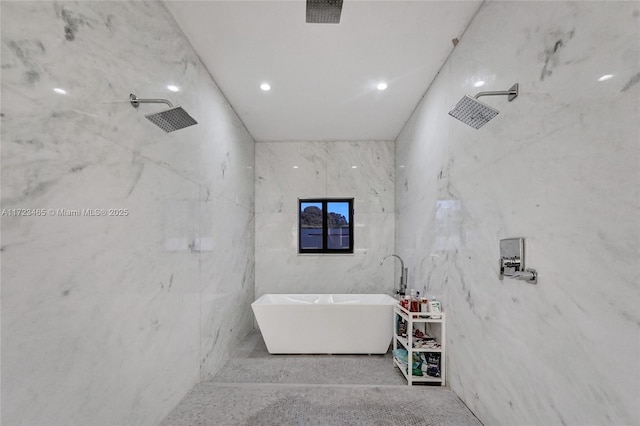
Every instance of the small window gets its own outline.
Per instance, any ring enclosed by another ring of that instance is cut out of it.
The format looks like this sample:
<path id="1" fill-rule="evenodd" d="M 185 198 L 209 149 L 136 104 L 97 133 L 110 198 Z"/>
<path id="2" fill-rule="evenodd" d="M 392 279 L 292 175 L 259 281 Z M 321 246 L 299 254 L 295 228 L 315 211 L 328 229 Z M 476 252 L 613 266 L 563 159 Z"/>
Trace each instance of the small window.
<path id="1" fill-rule="evenodd" d="M 354 242 L 353 229 L 353 198 L 349 199 L 299 199 L 299 253 L 353 253 Z"/>

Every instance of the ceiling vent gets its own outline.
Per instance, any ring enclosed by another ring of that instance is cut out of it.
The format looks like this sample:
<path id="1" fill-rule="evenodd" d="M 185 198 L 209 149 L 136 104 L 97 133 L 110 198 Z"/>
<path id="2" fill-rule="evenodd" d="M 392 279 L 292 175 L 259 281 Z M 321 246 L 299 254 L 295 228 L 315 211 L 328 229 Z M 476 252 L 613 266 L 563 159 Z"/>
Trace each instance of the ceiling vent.
<path id="1" fill-rule="evenodd" d="M 306 5 L 306 23 L 339 23 L 342 9 L 343 0 L 307 0 Z"/>

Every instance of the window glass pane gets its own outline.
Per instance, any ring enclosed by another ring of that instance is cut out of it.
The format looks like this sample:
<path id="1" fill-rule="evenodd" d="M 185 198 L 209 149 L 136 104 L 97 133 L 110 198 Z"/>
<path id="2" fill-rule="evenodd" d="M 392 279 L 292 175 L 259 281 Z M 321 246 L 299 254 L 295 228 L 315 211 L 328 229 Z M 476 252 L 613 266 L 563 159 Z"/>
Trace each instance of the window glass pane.
<path id="1" fill-rule="evenodd" d="M 313 203 L 300 202 L 300 239 L 301 249 L 322 249 L 323 247 L 322 235 L 323 227 L 323 218 L 322 203 L 311 202 Z"/>
<path id="2" fill-rule="evenodd" d="M 327 215 L 328 235 L 327 244 L 329 249 L 349 249 L 350 235 L 349 216 L 349 202 L 327 202 Z"/>

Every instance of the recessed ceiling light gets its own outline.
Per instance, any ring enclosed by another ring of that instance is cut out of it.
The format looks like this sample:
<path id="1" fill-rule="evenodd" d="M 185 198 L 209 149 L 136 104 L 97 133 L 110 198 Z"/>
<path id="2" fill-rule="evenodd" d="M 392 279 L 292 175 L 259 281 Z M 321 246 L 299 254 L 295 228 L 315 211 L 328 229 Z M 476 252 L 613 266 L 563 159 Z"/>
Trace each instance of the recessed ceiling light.
<path id="1" fill-rule="evenodd" d="M 609 80 L 609 79 L 613 78 L 613 75 L 609 74 L 605 75 L 604 75 L 599 78 L 598 81 L 602 82 L 603 81 Z"/>
<path id="2" fill-rule="evenodd" d="M 381 82 L 376 86 L 379 91 L 381 91 L 386 90 L 388 86 L 387 83 L 383 82 Z"/>
<path id="3" fill-rule="evenodd" d="M 66 90 L 65 90 L 61 88 L 54 88 L 53 91 L 59 94 L 67 94 Z"/>
<path id="4" fill-rule="evenodd" d="M 300 166 L 295 166 L 294 164 L 293 169 L 298 169 L 299 167 Z"/>
<path id="5" fill-rule="evenodd" d="M 474 82 L 474 87 L 480 87 L 484 85 L 485 85 L 485 81 L 480 80 L 475 83 Z"/>
<path id="6" fill-rule="evenodd" d="M 356 169 L 358 167 L 356 165 L 352 165 L 351 167 L 352 169 Z"/>
<path id="7" fill-rule="evenodd" d="M 262 83 L 260 86 L 261 90 L 266 91 L 272 90 L 270 84 L 266 83 Z"/>
<path id="8" fill-rule="evenodd" d="M 176 92 L 180 91 L 180 88 L 178 86 L 172 85 L 168 85 L 167 88 L 169 91 Z"/>

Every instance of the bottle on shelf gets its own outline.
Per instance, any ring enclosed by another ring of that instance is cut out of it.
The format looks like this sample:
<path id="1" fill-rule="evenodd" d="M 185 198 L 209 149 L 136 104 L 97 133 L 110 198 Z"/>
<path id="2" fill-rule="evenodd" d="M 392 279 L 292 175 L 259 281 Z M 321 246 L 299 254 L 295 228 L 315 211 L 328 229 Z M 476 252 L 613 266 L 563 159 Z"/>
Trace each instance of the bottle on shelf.
<path id="1" fill-rule="evenodd" d="M 419 292 L 414 292 L 416 291 L 412 290 L 412 294 L 411 305 L 409 310 L 413 312 L 420 312 Z"/>
<path id="2" fill-rule="evenodd" d="M 428 302 L 429 302 L 427 298 L 425 297 L 424 297 L 420 299 L 420 305 L 421 307 L 420 312 L 428 312 L 429 308 Z"/>

